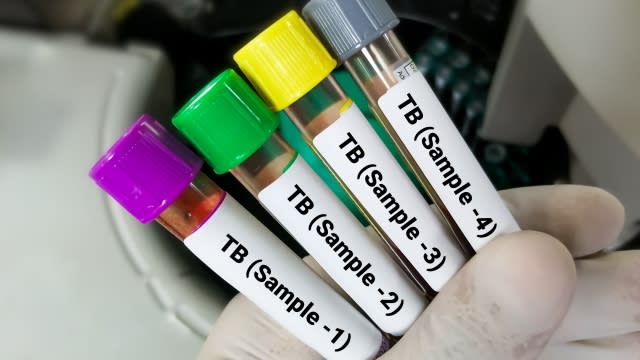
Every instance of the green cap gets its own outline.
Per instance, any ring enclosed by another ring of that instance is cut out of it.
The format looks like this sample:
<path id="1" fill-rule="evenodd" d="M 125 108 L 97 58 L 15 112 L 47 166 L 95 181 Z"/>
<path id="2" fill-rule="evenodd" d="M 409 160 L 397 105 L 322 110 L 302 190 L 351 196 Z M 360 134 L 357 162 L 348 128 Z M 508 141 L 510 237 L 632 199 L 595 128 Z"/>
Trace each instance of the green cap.
<path id="1" fill-rule="evenodd" d="M 182 108 L 172 119 L 173 124 L 198 150 L 218 174 L 225 173 L 241 164 L 259 148 L 265 143 L 278 126 L 278 119 L 258 96 L 240 76 L 233 69 L 227 69 L 215 78 L 188 102 Z"/>

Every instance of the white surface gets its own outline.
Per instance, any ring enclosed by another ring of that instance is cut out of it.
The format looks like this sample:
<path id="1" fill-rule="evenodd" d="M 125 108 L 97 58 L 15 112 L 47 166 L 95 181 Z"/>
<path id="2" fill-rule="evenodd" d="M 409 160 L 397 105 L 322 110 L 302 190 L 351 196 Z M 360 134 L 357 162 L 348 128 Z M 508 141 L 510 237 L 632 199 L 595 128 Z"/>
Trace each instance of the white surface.
<path id="1" fill-rule="evenodd" d="M 628 239 L 637 229 L 637 224 L 640 219 L 640 197 L 637 193 L 637 185 L 640 179 L 640 109 L 640 2 L 636 0 L 603 1 L 599 0 L 521 0 L 516 10 L 491 90 L 487 115 L 481 133 L 483 137 L 511 143 L 534 144 L 546 125 L 558 124 L 571 147 L 572 159 L 581 163 L 572 165 L 572 169 L 580 169 L 572 181 L 593 180 L 588 184 L 602 187 L 617 196 L 625 204 L 627 220 L 622 240 Z"/>
<path id="2" fill-rule="evenodd" d="M 299 155 L 292 165 L 274 182 L 259 193 L 259 199 L 271 213 L 291 234 L 375 323 L 383 331 L 400 337 L 411 326 L 426 307 L 426 299 L 411 282 L 400 267 L 378 241 L 372 241 L 369 235 L 358 220 Z"/>
<path id="3" fill-rule="evenodd" d="M 474 250 L 479 249 L 498 235 L 518 231 L 518 225 L 477 160 L 423 76 L 417 73 L 397 84 L 378 100 L 378 104 L 421 171 L 443 203 L 450 215 Z M 413 104 L 407 102 L 410 95 L 413 100 Z M 421 116 L 414 115 L 420 110 Z M 432 234 L 426 233 L 427 238 Z"/>
<path id="4" fill-rule="evenodd" d="M 611 128 L 625 145 L 640 158 L 640 42 L 640 0 L 617 0 L 613 1 L 591 0 L 535 0 L 528 3 L 527 13 L 542 39 L 581 95 L 605 123 L 605 125 Z"/>
<path id="5" fill-rule="evenodd" d="M 373 359 L 382 341 L 382 334 L 370 322 L 308 267 L 300 258 L 229 195 L 227 195 L 220 206 L 205 224 L 185 240 L 185 245 L 206 264 L 213 269 L 286 329 L 325 357 L 335 359 Z"/>
<path id="6" fill-rule="evenodd" d="M 640 155 L 640 100 L 640 40 L 640 2 L 636 0 L 617 0 L 613 1 L 591 0 L 522 0 L 514 13 L 513 19 L 492 87 L 487 116 L 482 131 L 483 136 L 509 142 L 532 144 L 536 141 L 545 125 L 558 123 L 576 92 L 585 99 L 604 122 L 632 152 Z"/>
<path id="7" fill-rule="evenodd" d="M 87 176 L 90 167 L 114 139 L 144 110 L 167 119 L 171 106 L 170 75 L 163 57 L 158 51 L 138 47 L 124 50 L 89 47 L 81 39 L 70 37 L 45 37 L 0 30 L 0 185 L 2 192 L 1 226 L 3 230 L 3 250 L 0 254 L 0 359 L 193 359 L 203 339 L 195 333 L 204 332 L 226 301 L 213 277 L 205 276 L 211 287 L 201 286 L 206 283 L 193 270 L 195 260 L 180 255 L 177 243 L 157 227 L 139 225 L 106 198 Z"/>
<path id="8" fill-rule="evenodd" d="M 514 11 L 510 28 L 504 43 L 495 73 L 487 102 L 487 110 L 479 132 L 482 138 L 501 142 L 531 146 L 539 141 L 546 127 L 557 123 L 564 113 L 575 92 L 575 88 L 551 54 L 525 14 L 526 1 L 522 0 Z"/>
<path id="9" fill-rule="evenodd" d="M 636 222 L 640 221 L 640 197 L 636 188 L 640 182 L 640 40 L 640 1 L 632 0 L 603 1 L 597 0 L 568 0 L 562 1 L 537 0 L 528 2 L 527 15 L 546 45 L 575 87 L 577 94 L 560 123 L 561 128 L 578 160 L 597 185 L 603 187 L 618 196 L 626 207 L 627 222 L 623 239 L 637 230 Z"/>
<path id="10" fill-rule="evenodd" d="M 560 124 L 561 129 L 570 145 L 581 168 L 586 174 L 581 177 L 587 185 L 596 185 L 604 187 L 622 200 L 625 206 L 626 224 L 625 231 L 619 240 L 624 241 L 638 231 L 637 224 L 633 224 L 640 218 L 640 197 L 637 186 L 640 182 L 640 165 L 633 166 L 629 164 L 640 164 L 639 158 L 596 113 L 590 104 L 582 96 L 576 96 Z M 581 181 L 580 177 L 571 180 Z"/>

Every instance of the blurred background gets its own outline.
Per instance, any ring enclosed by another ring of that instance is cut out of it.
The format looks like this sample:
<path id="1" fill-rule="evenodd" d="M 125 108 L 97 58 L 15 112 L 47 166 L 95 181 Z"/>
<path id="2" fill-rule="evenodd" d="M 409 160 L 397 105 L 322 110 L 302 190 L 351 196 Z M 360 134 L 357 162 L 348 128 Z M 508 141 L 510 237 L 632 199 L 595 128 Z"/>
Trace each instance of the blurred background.
<path id="1" fill-rule="evenodd" d="M 0 0 L 0 184 L 4 206 L 0 213 L 4 247 L 0 254 L 0 358 L 5 359 L 167 359 L 194 358 L 209 328 L 234 292 L 170 236 L 156 225 L 141 226 L 97 189 L 86 175 L 93 163 L 139 114 L 147 112 L 168 124 L 172 114 L 217 73 L 233 64 L 231 54 L 265 26 L 292 8 L 300 9 L 306 1 L 288 0 Z M 640 2 L 633 0 L 602 1 L 598 0 L 389 0 L 402 22 L 396 31 L 498 189 L 557 183 L 574 183 L 601 186 L 616 195 L 626 206 L 626 226 L 616 248 L 640 248 L 640 96 Z M 302 256 L 302 251 L 239 184 L 230 177 L 209 174 Z M 355 102 L 364 97 L 345 71 L 339 68 L 335 75 Z"/>

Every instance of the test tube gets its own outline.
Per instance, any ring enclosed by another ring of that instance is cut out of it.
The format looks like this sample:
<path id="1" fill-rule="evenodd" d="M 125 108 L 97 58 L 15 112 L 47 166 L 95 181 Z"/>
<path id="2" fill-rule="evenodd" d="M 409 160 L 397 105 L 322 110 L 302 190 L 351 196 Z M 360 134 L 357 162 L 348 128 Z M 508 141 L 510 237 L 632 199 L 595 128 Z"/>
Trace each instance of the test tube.
<path id="1" fill-rule="evenodd" d="M 397 336 L 403 335 L 415 321 L 426 307 L 427 301 L 380 244 L 367 231 L 302 158 L 277 134 L 278 119 L 244 80 L 231 69 L 220 74 L 189 101 L 173 118 L 173 124 L 199 151 L 218 174 L 230 172 L 248 189 L 273 216 L 315 259 L 382 331 Z"/>
<path id="2" fill-rule="evenodd" d="M 143 224 L 156 220 L 184 243 L 187 248 L 211 269 L 246 296 L 274 320 L 324 357 L 335 359 L 372 359 L 389 345 L 380 331 L 314 273 L 309 267 L 246 210 L 201 172 L 202 160 L 167 132 L 163 126 L 147 115 L 143 115 L 132 126 L 98 161 L 90 171 L 90 177 L 107 193 Z"/>
<path id="3" fill-rule="evenodd" d="M 411 277 L 426 294 L 433 295 L 459 270 L 466 260 L 464 255 L 434 211 L 430 207 L 358 108 L 345 94 L 331 75 L 336 63 L 296 12 L 291 11 L 262 32 L 234 54 L 234 59 L 249 80 L 274 111 L 284 110 L 301 132 L 309 145 L 326 164 L 405 268 Z"/>
<path id="4" fill-rule="evenodd" d="M 469 252 L 475 252 L 497 235 L 520 230 L 518 225 L 445 111 L 427 82 L 392 31 L 399 21 L 385 0 L 312 0 L 303 8 L 303 14 L 310 25 L 322 38 L 335 57 L 344 64 L 366 94 L 376 116 L 390 135 L 406 160 L 462 245 Z"/>

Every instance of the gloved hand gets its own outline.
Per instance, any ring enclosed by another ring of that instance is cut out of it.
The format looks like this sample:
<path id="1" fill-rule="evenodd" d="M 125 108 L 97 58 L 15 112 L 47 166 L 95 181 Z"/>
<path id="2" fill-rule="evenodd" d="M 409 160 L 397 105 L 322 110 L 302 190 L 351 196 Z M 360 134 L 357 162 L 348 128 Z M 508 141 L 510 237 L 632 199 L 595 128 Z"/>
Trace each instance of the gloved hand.
<path id="1" fill-rule="evenodd" d="M 406 359 L 528 359 L 561 360 L 638 359 L 640 352 L 640 251 L 600 252 L 618 237 L 624 220 L 624 211 L 620 203 L 608 193 L 595 188 L 569 185 L 514 189 L 501 192 L 521 227 L 527 231 L 500 236 L 482 249 L 445 286 L 401 340 L 379 359 L 385 360 Z M 230 303 L 215 324 L 199 356 L 199 360 L 232 359 L 320 359 L 320 356 L 272 321 L 243 296 L 238 295 Z M 326 275 L 313 260 L 306 259 L 310 266 L 326 279 Z"/>

